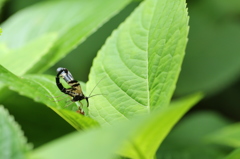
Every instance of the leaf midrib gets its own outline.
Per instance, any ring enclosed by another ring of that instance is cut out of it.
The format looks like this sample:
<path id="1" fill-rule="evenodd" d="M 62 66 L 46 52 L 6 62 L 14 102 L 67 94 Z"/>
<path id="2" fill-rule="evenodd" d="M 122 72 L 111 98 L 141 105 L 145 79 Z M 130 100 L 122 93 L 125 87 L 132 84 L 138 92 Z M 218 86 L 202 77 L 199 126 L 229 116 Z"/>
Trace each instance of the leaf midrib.
<path id="1" fill-rule="evenodd" d="M 147 61 L 146 59 L 147 65 L 147 80 L 146 78 L 147 82 L 147 95 L 148 103 L 147 110 L 149 114 L 151 111 L 151 107 L 150 103 L 151 105 L 150 98 L 150 94 L 149 79 L 149 44 L 150 38 L 149 40 L 150 29 L 154 14 L 152 14 L 151 15 L 151 20 L 149 21 L 149 25 L 147 29 L 148 29 L 147 36 L 148 41 L 147 44 Z M 156 5 L 153 6 L 155 6 L 153 10 L 153 13 L 154 13 L 156 9 Z M 141 19 L 142 24 L 143 24 L 143 22 Z M 143 2 L 146 3 L 146 2 L 147 1 Z M 145 25 L 143 25 L 141 25 L 143 26 Z"/>

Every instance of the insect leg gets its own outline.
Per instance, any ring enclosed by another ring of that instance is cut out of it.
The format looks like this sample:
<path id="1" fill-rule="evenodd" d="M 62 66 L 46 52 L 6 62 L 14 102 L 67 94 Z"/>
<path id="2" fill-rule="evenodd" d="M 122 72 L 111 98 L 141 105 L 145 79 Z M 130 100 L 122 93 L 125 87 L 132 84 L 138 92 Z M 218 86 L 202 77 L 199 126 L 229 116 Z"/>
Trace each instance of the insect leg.
<path id="1" fill-rule="evenodd" d="M 83 104 L 81 102 L 81 101 L 78 102 L 82 105 L 80 107 L 79 105 L 79 113 L 84 115 Z"/>
<path id="2" fill-rule="evenodd" d="M 67 107 L 73 104 L 75 102 L 69 101 L 71 102 L 64 107 Z"/>
<path id="3" fill-rule="evenodd" d="M 87 108 L 89 105 L 88 97 L 85 98 L 87 102 Z"/>

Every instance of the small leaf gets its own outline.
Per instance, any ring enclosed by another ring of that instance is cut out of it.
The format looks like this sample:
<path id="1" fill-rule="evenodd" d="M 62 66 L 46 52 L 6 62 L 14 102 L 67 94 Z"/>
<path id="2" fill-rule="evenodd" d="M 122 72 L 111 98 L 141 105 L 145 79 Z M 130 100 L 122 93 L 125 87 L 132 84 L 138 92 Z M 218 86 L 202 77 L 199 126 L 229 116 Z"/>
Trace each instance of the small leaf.
<path id="1" fill-rule="evenodd" d="M 9 113 L 5 110 L 3 106 L 0 106 L 0 158 L 3 159 L 22 159 L 27 158 L 27 153 L 29 152 L 30 148 L 30 147 L 27 143 L 22 131 L 21 130 L 18 124 L 14 121 L 13 117 L 9 115 Z"/>
<path id="2" fill-rule="evenodd" d="M 131 117 L 138 114 L 147 113 L 156 108 L 168 106 L 173 93 L 180 69 L 187 41 L 188 25 L 188 19 L 185 1 L 181 0 L 177 1 L 173 0 L 147 0 L 142 2 L 132 14 L 128 18 L 111 36 L 99 52 L 93 64 L 87 85 L 87 92 L 89 92 L 103 77 L 103 79 L 96 89 L 97 94 L 103 94 L 103 96 L 95 97 L 90 108 L 90 116 L 98 121 L 103 125 L 108 125 L 118 120 L 127 120 Z"/>
<path id="3" fill-rule="evenodd" d="M 159 145 L 165 137 L 172 127 L 189 108 L 197 102 L 201 97 L 201 95 L 193 95 L 179 101 L 176 105 L 172 107 L 162 108 L 162 110 L 158 110 L 150 114 L 139 117 L 129 121 L 125 121 L 112 126 L 101 128 L 97 128 L 89 130 L 79 133 L 73 133 L 42 146 L 33 151 L 30 158 L 58 159 L 62 159 L 69 158 L 73 159 L 84 158 L 110 159 L 114 158 L 114 152 L 120 151 L 122 155 L 132 158 L 151 158 L 156 151 Z M 132 145 L 126 145 L 126 141 L 130 139 Z"/>
<path id="4" fill-rule="evenodd" d="M 211 134 L 206 138 L 207 141 L 212 143 L 224 145 L 229 146 L 236 148 L 240 147 L 240 123 L 236 123 L 225 127 L 219 130 L 217 130 Z"/>
<path id="5" fill-rule="evenodd" d="M 57 95 L 65 95 L 60 92 L 56 86 L 55 79 L 56 78 L 52 76 L 42 75 L 30 75 L 23 77 L 25 78 L 20 78 L 16 76 L 1 66 L 0 67 L 0 81 L 7 85 L 12 89 L 18 93 L 33 99 L 38 102 L 42 103 L 48 106 L 52 109 L 68 122 L 74 127 L 77 129 L 82 129 L 98 125 L 98 123 L 92 119 L 90 118 L 77 113 L 75 112 L 78 110 L 77 106 L 73 104 L 67 107 L 66 108 L 66 103 L 63 101 L 59 102 L 56 98 L 53 98 Z M 62 98 L 66 98 L 66 96 L 64 97 Z"/>

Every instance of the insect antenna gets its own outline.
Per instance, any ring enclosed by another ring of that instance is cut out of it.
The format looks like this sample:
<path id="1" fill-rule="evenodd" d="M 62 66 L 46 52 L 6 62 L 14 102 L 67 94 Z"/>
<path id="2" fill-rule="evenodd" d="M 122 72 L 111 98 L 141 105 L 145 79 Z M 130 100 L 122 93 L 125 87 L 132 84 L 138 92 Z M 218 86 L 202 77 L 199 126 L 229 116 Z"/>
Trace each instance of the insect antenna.
<path id="1" fill-rule="evenodd" d="M 95 96 L 96 95 L 91 96 L 91 95 L 94 90 L 98 85 L 104 78 L 104 77 L 99 81 L 98 82 L 95 86 L 90 93 L 88 98 Z M 95 94 L 98 95 L 102 95 L 100 94 Z"/>
<path id="2" fill-rule="evenodd" d="M 75 102 L 69 101 L 68 100 L 69 103 L 64 107 L 67 107 L 73 104 Z"/>
<path id="3" fill-rule="evenodd" d="M 94 94 L 94 95 L 87 97 L 89 98 L 100 95 L 107 95 L 105 94 Z"/>
<path id="4" fill-rule="evenodd" d="M 104 78 L 104 77 L 99 81 L 98 82 L 94 87 L 90 93 L 88 97 L 85 98 L 87 102 L 87 108 L 89 105 L 89 103 L 88 99 L 94 96 L 100 95 L 104 95 L 102 94 L 96 94 L 91 96 L 92 93 L 98 85 Z"/>

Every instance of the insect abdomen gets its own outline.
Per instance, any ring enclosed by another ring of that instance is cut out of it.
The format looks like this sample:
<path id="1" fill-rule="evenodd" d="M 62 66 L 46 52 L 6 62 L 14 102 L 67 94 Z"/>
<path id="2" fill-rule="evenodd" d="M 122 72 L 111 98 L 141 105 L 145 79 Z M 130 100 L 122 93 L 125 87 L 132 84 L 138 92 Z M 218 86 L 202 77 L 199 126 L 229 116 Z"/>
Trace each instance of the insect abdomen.
<path id="1" fill-rule="evenodd" d="M 73 81 L 75 81 L 71 73 L 65 68 L 58 67 L 60 68 L 57 69 L 58 75 L 56 76 L 60 76 L 68 83 L 69 83 Z"/>

